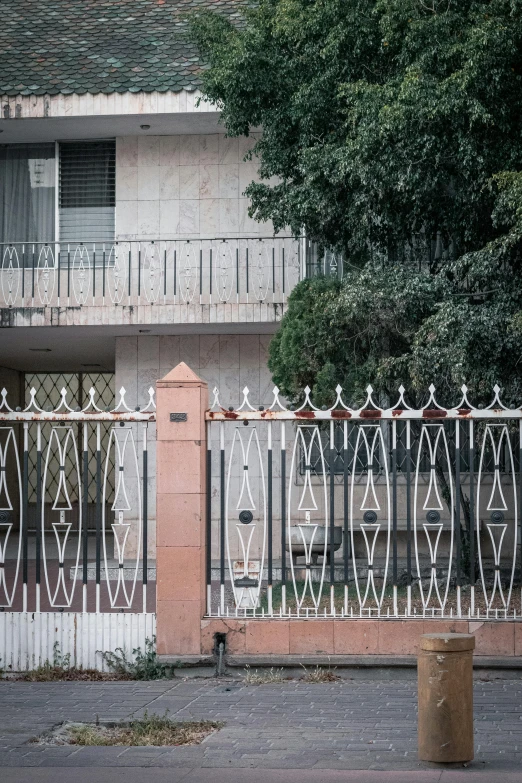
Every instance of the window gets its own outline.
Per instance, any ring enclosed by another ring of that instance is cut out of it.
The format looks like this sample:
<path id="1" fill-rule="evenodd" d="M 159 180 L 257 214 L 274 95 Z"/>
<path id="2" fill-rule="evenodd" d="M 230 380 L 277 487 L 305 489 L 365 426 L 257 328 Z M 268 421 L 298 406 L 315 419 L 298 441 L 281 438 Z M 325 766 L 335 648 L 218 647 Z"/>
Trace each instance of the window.
<path id="1" fill-rule="evenodd" d="M 66 142 L 60 143 L 60 159 L 59 176 L 60 182 L 59 209 L 60 243 L 113 243 L 115 233 L 115 140 L 102 140 L 97 141 Z"/>
<path id="2" fill-rule="evenodd" d="M 20 242 L 52 242 L 55 238 L 55 143 L 43 143 L 41 144 L 13 144 L 0 146 L 0 244 Z"/>
<path id="3" fill-rule="evenodd" d="M 9 243 L 51 243 L 58 240 L 63 243 L 113 243 L 115 233 L 115 140 L 63 142 L 59 143 L 59 195 L 56 191 L 56 178 L 55 143 L 0 145 L 0 246 Z M 58 195 L 59 237 L 56 234 L 57 194 Z"/>

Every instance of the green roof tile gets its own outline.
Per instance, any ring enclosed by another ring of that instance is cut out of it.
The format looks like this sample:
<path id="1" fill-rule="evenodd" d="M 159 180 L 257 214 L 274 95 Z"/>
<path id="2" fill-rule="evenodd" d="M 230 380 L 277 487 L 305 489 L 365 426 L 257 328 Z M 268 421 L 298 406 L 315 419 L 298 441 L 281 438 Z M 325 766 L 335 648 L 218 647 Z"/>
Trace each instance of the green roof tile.
<path id="1" fill-rule="evenodd" d="M 236 20 L 240 18 L 241 10 L 250 0 L 0 0 L 0 94 L 10 95 L 133 92 L 195 90 L 199 85 L 199 73 L 205 66 L 199 59 L 196 48 L 189 38 L 184 18 L 188 11 L 200 8 L 211 8 Z"/>

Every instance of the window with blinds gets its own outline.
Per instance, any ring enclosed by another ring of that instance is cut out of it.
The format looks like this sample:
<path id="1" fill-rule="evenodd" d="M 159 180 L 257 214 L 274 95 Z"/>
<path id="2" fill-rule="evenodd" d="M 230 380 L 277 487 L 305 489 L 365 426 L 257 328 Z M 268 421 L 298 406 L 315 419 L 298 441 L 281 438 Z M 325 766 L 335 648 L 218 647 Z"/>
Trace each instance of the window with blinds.
<path id="1" fill-rule="evenodd" d="M 61 142 L 59 146 L 59 222 L 61 243 L 113 243 L 115 234 L 115 140 Z"/>

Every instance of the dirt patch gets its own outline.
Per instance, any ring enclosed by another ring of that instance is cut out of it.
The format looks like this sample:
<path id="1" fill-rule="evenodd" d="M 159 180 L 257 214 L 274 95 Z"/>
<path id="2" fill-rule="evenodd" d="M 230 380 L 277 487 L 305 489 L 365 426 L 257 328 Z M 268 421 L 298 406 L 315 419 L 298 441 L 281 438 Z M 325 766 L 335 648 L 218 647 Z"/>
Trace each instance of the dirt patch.
<path id="1" fill-rule="evenodd" d="M 52 746 L 74 745 L 81 746 L 175 746 L 199 744 L 210 735 L 221 728 L 225 724 L 214 721 L 173 721 L 166 716 L 146 715 L 142 718 L 125 723 L 85 723 L 65 722 L 48 733 L 33 740 L 33 744 Z"/>

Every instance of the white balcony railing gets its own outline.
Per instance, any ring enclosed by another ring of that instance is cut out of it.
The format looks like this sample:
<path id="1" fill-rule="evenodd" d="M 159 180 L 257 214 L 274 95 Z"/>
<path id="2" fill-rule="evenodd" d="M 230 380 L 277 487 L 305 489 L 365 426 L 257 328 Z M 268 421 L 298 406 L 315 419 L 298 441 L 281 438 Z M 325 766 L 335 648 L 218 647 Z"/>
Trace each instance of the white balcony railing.
<path id="1" fill-rule="evenodd" d="M 304 241 L 298 237 L 196 239 L 194 240 L 149 240 L 116 242 L 112 245 L 87 243 L 6 243 L 0 246 L 0 307 L 17 308 L 176 304 L 187 305 L 229 303 L 233 304 L 264 303 L 282 304 L 306 271 Z"/>

